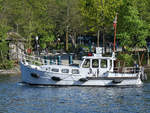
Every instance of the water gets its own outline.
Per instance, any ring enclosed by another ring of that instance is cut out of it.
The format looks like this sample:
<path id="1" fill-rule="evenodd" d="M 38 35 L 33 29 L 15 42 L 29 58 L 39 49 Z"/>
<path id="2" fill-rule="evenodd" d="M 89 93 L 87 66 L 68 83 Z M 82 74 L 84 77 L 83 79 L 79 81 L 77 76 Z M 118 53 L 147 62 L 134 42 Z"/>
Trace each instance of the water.
<path id="1" fill-rule="evenodd" d="M 63 87 L 31 86 L 19 83 L 21 81 L 20 76 L 11 76 L 5 75 L 7 76 L 0 76 L 0 113 L 101 113 L 105 112 L 110 113 L 150 113 L 150 81 L 144 82 L 144 86 L 138 87 Z"/>

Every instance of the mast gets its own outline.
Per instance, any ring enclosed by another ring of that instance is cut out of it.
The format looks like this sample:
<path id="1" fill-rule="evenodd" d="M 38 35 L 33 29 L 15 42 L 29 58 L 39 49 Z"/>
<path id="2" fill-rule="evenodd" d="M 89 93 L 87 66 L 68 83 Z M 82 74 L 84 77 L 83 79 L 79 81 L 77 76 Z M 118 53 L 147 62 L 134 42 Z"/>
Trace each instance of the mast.
<path id="1" fill-rule="evenodd" d="M 116 35 L 117 25 L 117 12 L 116 14 L 114 22 L 113 20 L 114 33 L 114 43 L 113 52 L 115 52 L 116 39 Z"/>

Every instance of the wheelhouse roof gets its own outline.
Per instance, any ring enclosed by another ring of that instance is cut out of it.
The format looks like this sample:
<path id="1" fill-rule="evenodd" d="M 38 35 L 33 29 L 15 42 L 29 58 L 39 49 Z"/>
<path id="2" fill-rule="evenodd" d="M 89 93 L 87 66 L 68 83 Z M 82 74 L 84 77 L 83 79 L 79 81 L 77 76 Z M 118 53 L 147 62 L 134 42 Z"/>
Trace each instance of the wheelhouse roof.
<path id="1" fill-rule="evenodd" d="M 116 58 L 114 57 L 105 57 L 96 55 L 94 56 L 84 56 L 83 59 L 101 59 L 112 60 L 116 60 Z"/>

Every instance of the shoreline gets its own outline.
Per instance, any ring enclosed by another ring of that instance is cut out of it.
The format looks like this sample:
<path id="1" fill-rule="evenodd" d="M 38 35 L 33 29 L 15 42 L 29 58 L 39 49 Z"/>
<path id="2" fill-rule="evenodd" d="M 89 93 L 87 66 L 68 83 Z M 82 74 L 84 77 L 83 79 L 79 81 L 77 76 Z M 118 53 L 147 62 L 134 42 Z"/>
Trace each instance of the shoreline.
<path id="1" fill-rule="evenodd" d="M 21 74 L 20 69 L 20 67 L 18 66 L 14 67 L 16 68 L 10 69 L 1 69 L 0 71 L 0 75 L 20 75 Z"/>

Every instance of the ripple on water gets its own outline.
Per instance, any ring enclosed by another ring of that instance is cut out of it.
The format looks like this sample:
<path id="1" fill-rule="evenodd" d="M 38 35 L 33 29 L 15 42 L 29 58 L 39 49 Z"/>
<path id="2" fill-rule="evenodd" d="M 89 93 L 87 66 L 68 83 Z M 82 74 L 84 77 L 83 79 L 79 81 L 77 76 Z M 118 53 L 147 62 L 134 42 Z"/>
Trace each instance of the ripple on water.
<path id="1" fill-rule="evenodd" d="M 150 84 L 149 82 L 144 84 L 144 86 L 140 87 L 62 87 L 32 86 L 21 83 L 20 84 L 20 79 L 16 76 L 7 76 L 4 80 L 1 76 L 0 81 L 0 112 L 9 113 L 19 113 L 17 112 L 26 113 L 32 112 L 41 113 L 49 112 L 52 113 L 97 113 L 104 112 L 117 113 L 115 112 L 122 113 L 128 113 L 126 112 L 133 113 L 142 113 L 140 112 L 149 113 L 150 111 Z"/>

